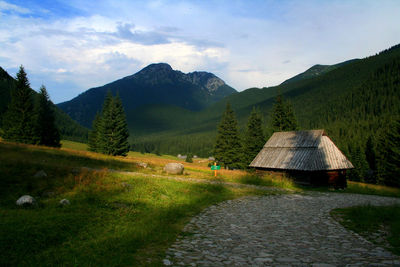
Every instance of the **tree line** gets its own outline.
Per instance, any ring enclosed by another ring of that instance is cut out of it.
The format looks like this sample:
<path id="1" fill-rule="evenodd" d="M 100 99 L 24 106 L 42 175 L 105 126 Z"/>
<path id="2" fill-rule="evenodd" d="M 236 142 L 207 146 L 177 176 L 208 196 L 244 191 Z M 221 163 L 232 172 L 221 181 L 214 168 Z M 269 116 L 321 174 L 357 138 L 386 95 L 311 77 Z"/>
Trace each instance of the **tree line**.
<path id="1" fill-rule="evenodd" d="M 56 125 L 55 120 L 55 108 L 51 102 L 45 86 L 41 86 L 38 96 L 36 97 L 34 91 L 30 88 L 30 84 L 23 66 L 20 66 L 16 79 L 15 87 L 11 88 L 11 100 L 2 118 L 2 127 L 1 135 L 4 140 L 14 142 L 29 144 L 41 145 L 53 147 L 60 147 L 60 131 Z M 121 155 L 126 156 L 129 149 L 128 139 L 129 135 L 124 111 L 119 96 L 113 97 L 109 91 L 105 99 L 101 113 L 97 114 L 96 118 L 93 123 L 93 128 L 89 136 L 89 149 L 92 151 L 112 155 Z"/>
<path id="2" fill-rule="evenodd" d="M 292 106 L 288 101 L 284 101 L 282 95 L 279 94 L 276 98 L 271 117 L 272 126 L 272 132 L 264 133 L 262 115 L 259 109 L 253 108 L 248 120 L 246 128 L 242 136 L 239 130 L 238 122 L 232 109 L 228 101 L 227 105 L 217 129 L 217 133 L 214 151 L 214 156 L 217 162 L 227 168 L 245 169 L 256 156 L 262 148 L 266 141 L 274 131 L 290 131 L 298 129 L 297 121 L 294 114 Z"/>
<path id="3" fill-rule="evenodd" d="M 35 144 L 56 147 L 60 147 L 60 134 L 55 124 L 54 108 L 53 107 L 46 89 L 44 85 L 41 86 L 38 98 L 35 98 L 33 92 L 30 88 L 30 84 L 23 66 L 20 66 L 16 79 L 16 85 L 11 91 L 11 100 L 3 116 L 2 127 L 2 136 L 4 140 L 29 144 Z"/>

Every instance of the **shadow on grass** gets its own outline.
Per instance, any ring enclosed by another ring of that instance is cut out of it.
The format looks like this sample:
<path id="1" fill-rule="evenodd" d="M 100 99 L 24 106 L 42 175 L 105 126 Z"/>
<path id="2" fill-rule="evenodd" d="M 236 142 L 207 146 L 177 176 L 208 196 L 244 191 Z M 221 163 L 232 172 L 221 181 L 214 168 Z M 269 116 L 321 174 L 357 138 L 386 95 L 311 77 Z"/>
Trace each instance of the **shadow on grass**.
<path id="1" fill-rule="evenodd" d="M 57 204 L 62 195 L 51 198 L 42 199 L 43 204 L 35 209 L 22 209 L 11 206 L 1 206 L 0 211 L 0 265 L 4 266 L 15 265 L 25 265 L 34 266 L 38 265 L 93 266 L 131 266 L 160 265 L 166 248 L 172 244 L 190 218 L 209 205 L 232 198 L 236 195 L 230 190 L 221 185 L 187 183 L 158 179 L 123 177 L 106 173 L 98 172 L 99 178 L 83 178 L 76 184 L 64 193 L 68 195 L 71 202 L 71 206 L 61 207 Z M 121 180 L 128 180 L 132 185 L 132 191 L 127 191 L 121 184 Z M 54 178 L 62 180 L 62 175 Z"/>

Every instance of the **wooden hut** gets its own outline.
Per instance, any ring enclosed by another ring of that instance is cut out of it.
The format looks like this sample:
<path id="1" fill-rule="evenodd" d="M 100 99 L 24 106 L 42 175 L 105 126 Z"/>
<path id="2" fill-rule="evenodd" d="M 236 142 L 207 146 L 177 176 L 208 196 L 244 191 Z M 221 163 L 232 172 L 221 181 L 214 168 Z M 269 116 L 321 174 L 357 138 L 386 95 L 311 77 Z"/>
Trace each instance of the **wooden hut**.
<path id="1" fill-rule="evenodd" d="M 310 130 L 307 131 L 275 132 L 267 142 L 262 149 L 251 163 L 249 167 L 254 167 L 259 172 L 284 172 L 295 178 L 296 182 L 314 185 L 331 185 L 337 188 L 341 188 L 346 187 L 346 170 L 354 168 L 352 164 L 325 133 L 324 130 Z"/>

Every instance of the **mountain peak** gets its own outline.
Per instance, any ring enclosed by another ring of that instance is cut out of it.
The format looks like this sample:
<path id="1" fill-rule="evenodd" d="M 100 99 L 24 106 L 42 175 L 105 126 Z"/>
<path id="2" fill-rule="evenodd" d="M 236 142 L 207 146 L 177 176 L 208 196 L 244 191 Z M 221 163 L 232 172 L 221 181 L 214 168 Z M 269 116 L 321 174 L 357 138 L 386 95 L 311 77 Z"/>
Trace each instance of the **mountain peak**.
<path id="1" fill-rule="evenodd" d="M 147 66 L 138 72 L 137 74 L 146 74 L 163 73 L 168 73 L 173 71 L 172 67 L 169 64 L 165 63 L 154 63 Z"/>

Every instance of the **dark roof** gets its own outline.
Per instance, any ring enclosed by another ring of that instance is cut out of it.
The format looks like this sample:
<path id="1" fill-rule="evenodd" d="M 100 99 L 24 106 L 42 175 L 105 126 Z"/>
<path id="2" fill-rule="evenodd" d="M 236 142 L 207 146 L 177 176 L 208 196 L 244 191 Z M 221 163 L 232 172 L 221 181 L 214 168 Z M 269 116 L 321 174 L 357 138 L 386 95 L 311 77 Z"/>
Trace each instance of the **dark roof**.
<path id="1" fill-rule="evenodd" d="M 294 170 L 310 171 L 327 170 L 337 170 L 354 168 L 351 163 L 322 130 L 311 130 L 307 131 L 277 132 L 273 134 L 250 165 L 252 167 L 271 169 Z"/>

